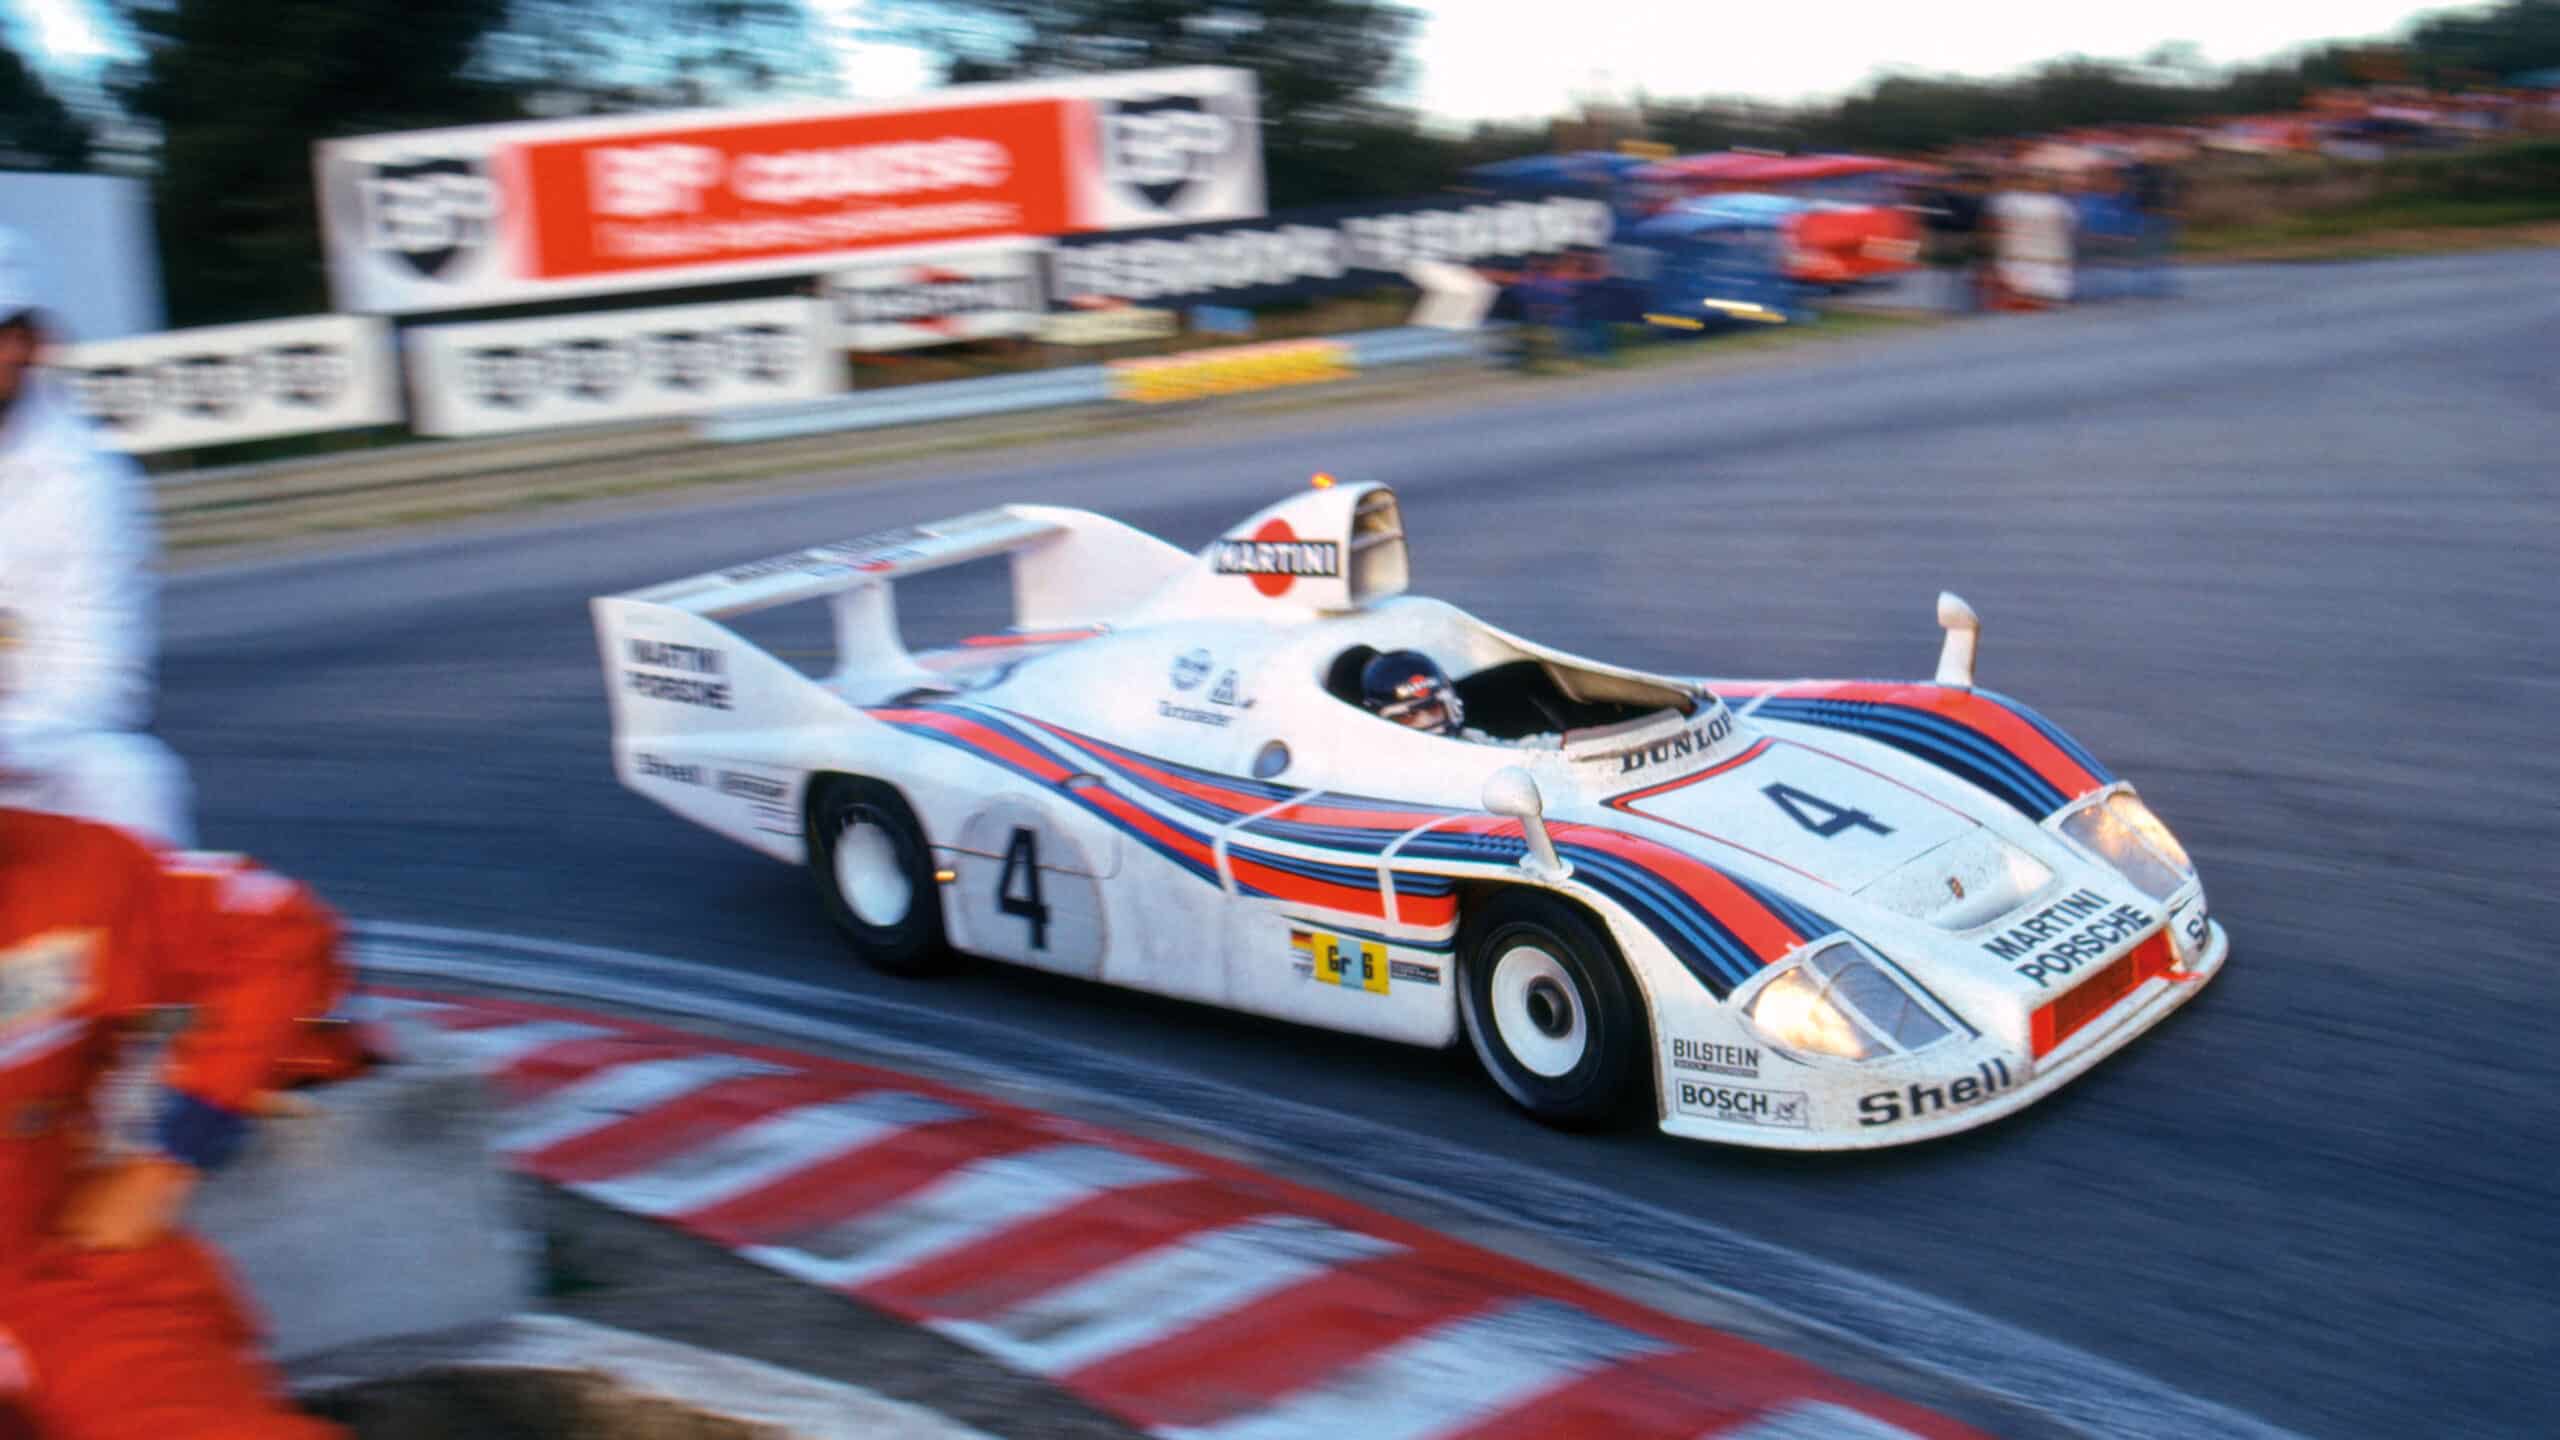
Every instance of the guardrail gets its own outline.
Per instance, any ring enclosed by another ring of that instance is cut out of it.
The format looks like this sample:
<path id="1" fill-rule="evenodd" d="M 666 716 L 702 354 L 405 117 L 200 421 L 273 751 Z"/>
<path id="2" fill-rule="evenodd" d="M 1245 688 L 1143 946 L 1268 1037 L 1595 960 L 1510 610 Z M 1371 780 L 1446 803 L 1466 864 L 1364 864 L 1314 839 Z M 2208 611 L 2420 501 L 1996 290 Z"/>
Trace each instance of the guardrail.
<path id="1" fill-rule="evenodd" d="M 716 443 L 742 443 L 1097 403 L 1109 399 L 1107 373 L 1102 365 L 1085 365 L 980 379 L 939 382 L 712 414 L 694 422 L 697 438 Z"/>
<path id="2" fill-rule="evenodd" d="M 487 439 L 424 441 L 300 458 L 156 475 L 152 482 L 164 542 L 179 549 L 476 513 L 525 503 L 528 496 L 554 502 L 630 492 L 681 478 L 734 478 L 842 463 L 833 434 L 986 418 L 992 428 L 1041 424 L 994 417 L 1113 404 L 1109 366 L 1089 365 L 984 379 L 912 386 L 714 415 L 541 431 Z M 1482 335 L 1407 327 L 1331 338 L 1366 368 L 1462 358 L 1477 354 Z M 925 431 L 906 442 L 890 436 L 872 443 L 876 451 L 930 446 L 941 432 Z M 1172 409 L 1212 402 L 1188 398 Z"/>
<path id="3" fill-rule="evenodd" d="M 713 443 L 745 443 L 1024 411 L 1109 403 L 1114 399 L 1109 366 L 1097 364 L 1038 371 L 1020 375 L 913 386 L 707 415 L 695 423 L 697 437 Z M 1327 337 L 1349 348 L 1356 369 L 1461 359 L 1479 354 L 1478 333 L 1411 327 Z"/>

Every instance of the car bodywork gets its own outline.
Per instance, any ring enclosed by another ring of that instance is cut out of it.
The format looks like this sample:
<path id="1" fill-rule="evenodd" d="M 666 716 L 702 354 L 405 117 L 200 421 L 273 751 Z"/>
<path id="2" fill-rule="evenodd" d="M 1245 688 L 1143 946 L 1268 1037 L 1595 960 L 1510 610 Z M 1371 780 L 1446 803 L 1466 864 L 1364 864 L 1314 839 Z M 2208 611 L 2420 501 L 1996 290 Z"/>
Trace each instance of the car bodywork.
<path id="1" fill-rule="evenodd" d="M 1680 1137 L 1785 1149 L 1859 1149 L 1944 1135 L 2029 1105 L 2164 1017 L 2220 969 L 2229 947 L 2183 854 L 2118 779 L 2033 711 L 1971 685 L 1971 614 L 1947 596 L 1948 649 L 1932 682 L 1708 681 L 1646 673 L 1557 652 L 1405 590 L 1406 543 L 1396 497 L 1380 485 L 1313 488 L 1261 512 L 1196 556 L 1090 512 L 1022 504 L 810 549 L 594 602 L 622 783 L 680 815 L 787 862 L 807 859 L 810 785 L 838 773 L 893 782 L 930 837 L 946 936 L 960 951 L 1253 1013 L 1426 1046 L 1459 1039 L 1460 931 L 1465 910 L 1505 886 L 1543 888 L 1597 916 L 1642 999 L 1660 1128 Z M 902 576 L 1001 555 L 1012 570 L 1013 628 L 915 654 L 900 639 L 892 597 Z M 1431 735 L 1383 721 L 1343 695 L 1344 656 L 1361 648 L 1423 650 L 1455 677 L 1473 732 Z M 833 607 L 837 656 L 825 673 L 803 674 L 721 622 L 771 606 L 816 601 Z M 1526 779 L 1541 814 L 1489 800 Z"/>

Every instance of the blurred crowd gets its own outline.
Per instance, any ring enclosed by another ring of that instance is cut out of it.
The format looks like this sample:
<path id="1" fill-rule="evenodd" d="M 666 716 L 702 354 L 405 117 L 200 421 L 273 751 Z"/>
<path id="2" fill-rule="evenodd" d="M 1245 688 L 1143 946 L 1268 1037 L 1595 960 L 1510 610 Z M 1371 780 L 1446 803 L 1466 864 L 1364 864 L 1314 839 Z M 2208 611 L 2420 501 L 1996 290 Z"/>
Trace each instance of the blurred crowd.
<path id="1" fill-rule="evenodd" d="M 2118 146 L 2038 146 L 1995 168 L 1972 161 L 1914 184 L 1910 203 L 1926 230 L 1928 259 L 1940 276 L 1937 287 L 1945 308 L 1958 312 L 2038 309 L 2080 301 L 2168 294 L 2179 209 L 2179 152 L 2170 144 L 2146 143 Z"/>

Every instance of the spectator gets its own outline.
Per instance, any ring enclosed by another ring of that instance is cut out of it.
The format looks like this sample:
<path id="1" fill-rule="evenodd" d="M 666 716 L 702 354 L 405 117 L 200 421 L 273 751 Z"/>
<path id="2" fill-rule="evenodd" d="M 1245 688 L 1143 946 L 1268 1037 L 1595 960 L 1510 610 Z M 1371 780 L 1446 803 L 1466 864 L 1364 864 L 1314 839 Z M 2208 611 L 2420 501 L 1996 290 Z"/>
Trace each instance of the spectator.
<path id="1" fill-rule="evenodd" d="M 1578 340 L 1576 351 L 1582 358 L 1599 360 L 1610 355 L 1612 344 L 1607 252 L 1596 246 L 1577 247 L 1572 256 L 1573 289 L 1571 303 Z"/>
<path id="2" fill-rule="evenodd" d="M 1982 237 L 1986 222 L 1982 177 L 1972 170 L 1957 170 L 1946 175 L 1940 185 L 1925 198 L 1922 211 L 1932 249 L 1932 262 L 1946 271 L 1947 308 L 1956 313 L 1972 313 L 1982 305 Z"/>
<path id="3" fill-rule="evenodd" d="M 2126 199 L 2137 215 L 2137 227 L 2132 258 L 2132 293 L 2152 297 L 2166 297 L 2174 292 L 2169 258 L 2175 242 L 2179 196 L 2178 176 L 2163 157 L 2155 153 L 2140 154 L 2126 172 Z"/>
<path id="4" fill-rule="evenodd" d="M 2072 205 L 2060 192 L 2061 182 L 2049 173 L 2021 171 L 2016 181 L 1994 198 L 1990 206 L 1997 250 L 1995 270 L 2000 288 L 2012 308 L 2040 308 L 2067 303 L 2072 298 L 2074 274 L 2075 214 Z"/>
<path id="5" fill-rule="evenodd" d="M 0 755 L 0 804 L 91 817 L 179 848 L 192 843 L 184 765 L 148 732 L 155 644 L 154 541 L 145 487 L 130 460 L 99 450 L 87 423 L 37 364 L 49 337 L 28 249 L 17 235 L 0 229 Z"/>

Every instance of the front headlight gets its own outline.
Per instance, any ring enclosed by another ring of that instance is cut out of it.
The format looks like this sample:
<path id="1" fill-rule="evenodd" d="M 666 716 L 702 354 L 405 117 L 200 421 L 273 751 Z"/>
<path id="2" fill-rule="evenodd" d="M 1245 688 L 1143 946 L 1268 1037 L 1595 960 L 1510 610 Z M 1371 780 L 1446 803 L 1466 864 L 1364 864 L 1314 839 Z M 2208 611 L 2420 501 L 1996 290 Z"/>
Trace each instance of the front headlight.
<path id="1" fill-rule="evenodd" d="M 1853 1060 L 1880 1059 L 1921 1050 L 1955 1033 L 1954 1028 L 1931 1001 L 1879 962 L 1847 941 L 1835 941 L 1794 963 L 1764 984 L 1745 1008 L 1745 1019 L 1758 1034 L 1781 1050 Z"/>
<path id="2" fill-rule="evenodd" d="M 2155 900 L 2164 900 L 2188 883 L 2194 874 L 2190 857 L 2163 822 L 2131 791 L 2118 791 L 2099 803 L 2088 804 L 2065 819 L 2061 828 L 2066 835 L 2113 866 L 2131 883 Z"/>

